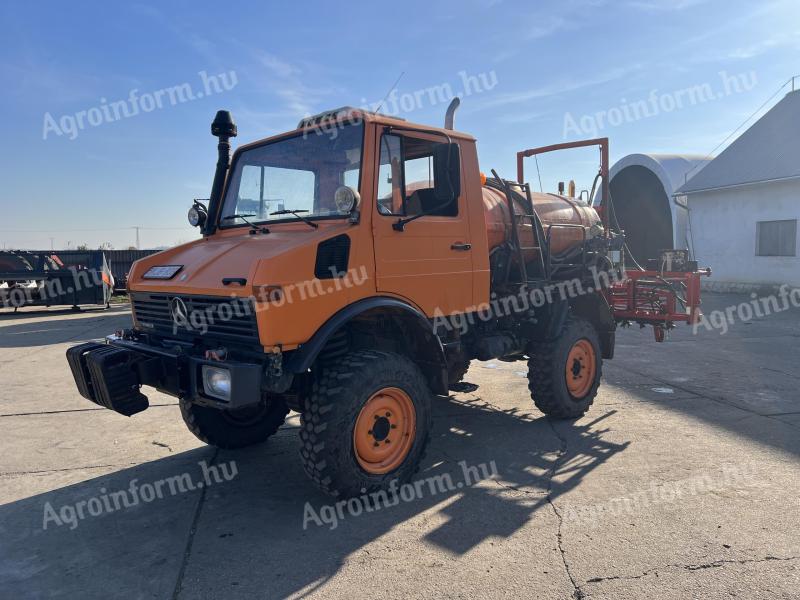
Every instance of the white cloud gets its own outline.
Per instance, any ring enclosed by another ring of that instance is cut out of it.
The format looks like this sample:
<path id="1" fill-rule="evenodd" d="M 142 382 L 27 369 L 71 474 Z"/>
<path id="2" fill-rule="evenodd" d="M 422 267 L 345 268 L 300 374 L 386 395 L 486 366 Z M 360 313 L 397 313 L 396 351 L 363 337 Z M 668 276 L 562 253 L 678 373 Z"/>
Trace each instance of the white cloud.
<path id="1" fill-rule="evenodd" d="M 331 96 L 342 92 L 339 88 L 331 84 L 310 85 L 306 82 L 315 82 L 324 81 L 320 66 L 307 62 L 291 62 L 277 55 L 256 50 L 251 53 L 255 59 L 255 66 L 242 70 L 257 88 L 265 93 L 274 94 L 281 100 L 283 108 L 280 112 L 285 112 L 297 119 L 317 111 L 321 102 Z"/>
<path id="2" fill-rule="evenodd" d="M 792 46 L 797 49 L 800 44 L 800 31 L 796 31 L 786 34 L 780 34 L 770 38 L 760 40 L 752 44 L 735 48 L 728 54 L 728 58 L 739 59 L 749 59 L 763 54 L 774 48 Z"/>
<path id="3" fill-rule="evenodd" d="M 525 32 L 525 37 L 530 40 L 540 39 L 571 28 L 567 20 L 560 16 L 554 15 L 540 21 L 535 24 Z"/>
<path id="4" fill-rule="evenodd" d="M 623 78 L 640 69 L 642 65 L 636 64 L 631 66 L 615 68 L 595 76 L 582 79 L 566 79 L 550 84 L 525 90 L 495 94 L 480 105 L 475 107 L 474 110 L 481 110 L 516 104 L 563 94 L 603 84 Z"/>
<path id="5" fill-rule="evenodd" d="M 258 55 L 258 59 L 260 63 L 278 77 L 289 77 L 300 74 L 301 70 L 297 67 L 272 54 L 261 52 Z"/>
<path id="6" fill-rule="evenodd" d="M 527 111 L 529 112 L 505 113 L 499 115 L 496 119 L 498 122 L 506 124 L 517 124 L 538 122 L 543 121 L 547 121 L 553 118 L 553 113 L 549 111 Z"/>
<path id="7" fill-rule="evenodd" d="M 709 0 L 634 0 L 627 3 L 629 7 L 647 11 L 682 11 L 707 2 Z"/>
<path id="8" fill-rule="evenodd" d="M 135 3 L 129 7 L 133 12 L 150 19 L 174 35 L 176 39 L 204 58 L 211 65 L 218 66 L 222 64 L 216 49 L 216 44 L 209 39 L 188 28 L 185 23 L 176 21 L 154 6 Z"/>

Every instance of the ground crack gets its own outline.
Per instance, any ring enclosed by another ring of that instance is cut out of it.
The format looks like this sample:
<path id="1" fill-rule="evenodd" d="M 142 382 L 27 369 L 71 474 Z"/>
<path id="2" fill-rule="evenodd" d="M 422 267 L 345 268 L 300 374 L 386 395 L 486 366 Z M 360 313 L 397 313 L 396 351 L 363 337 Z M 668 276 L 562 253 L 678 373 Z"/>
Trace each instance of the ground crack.
<path id="1" fill-rule="evenodd" d="M 70 409 L 66 409 L 34 412 L 14 413 L 0 414 L 0 418 L 7 417 L 32 416 L 82 412 L 92 412 L 109 410 L 104 407 L 96 407 L 98 408 L 88 407 L 90 408 Z M 171 406 L 175 406 L 179 403 L 175 402 L 174 403 L 162 404 L 150 404 L 148 408 Z"/>
<path id="2" fill-rule="evenodd" d="M 109 464 L 93 465 L 74 467 L 51 469 L 24 471 L 0 472 L 0 477 L 28 475 L 47 474 L 52 473 L 74 471 L 105 468 L 117 468 L 129 465 L 140 464 L 135 462 L 128 462 L 130 463 L 116 464 Z"/>
<path id="3" fill-rule="evenodd" d="M 178 574 L 174 590 L 173 589 L 172 600 L 177 600 L 182 590 L 185 574 L 191 554 L 194 539 L 203 505 L 204 505 L 206 494 L 208 487 L 204 485 L 200 493 L 200 497 L 198 501 L 190 528 L 184 554 Z M 216 462 L 217 457 L 219 453 L 219 448 L 215 448 L 214 453 L 209 463 L 212 467 Z"/>
<path id="4" fill-rule="evenodd" d="M 769 555 L 760 559 L 722 559 L 706 563 L 684 565 L 675 563 L 660 567 L 647 570 L 637 575 L 616 575 L 604 577 L 595 577 L 587 580 L 587 583 L 597 583 L 615 580 L 633 580 L 640 579 L 667 569 L 679 569 L 691 571 L 695 571 L 713 568 L 718 568 L 728 564 L 736 564 L 741 565 L 748 564 L 761 563 L 773 561 L 791 561 L 800 559 L 800 556 L 778 557 Z"/>
<path id="5" fill-rule="evenodd" d="M 562 532 L 563 518 L 553 499 L 552 493 L 553 481 L 558 468 L 562 460 L 566 455 L 568 443 L 566 438 L 558 432 L 551 418 L 547 417 L 547 421 L 553 432 L 560 442 L 560 446 L 558 456 L 554 461 L 548 477 L 548 483 L 546 499 L 548 503 L 552 508 L 557 520 L 558 524 L 556 536 L 557 540 L 557 545 L 566 572 L 574 589 L 572 596 L 575 600 L 581 600 L 586 598 L 586 594 L 577 583 L 571 571 L 563 545 Z"/>
<path id="6" fill-rule="evenodd" d="M 529 494 L 536 495 L 542 493 L 535 490 L 528 490 L 517 487 L 513 485 L 507 484 L 497 479 L 492 479 L 492 481 L 500 487 L 505 489 L 514 491 L 519 492 L 525 494 Z"/>

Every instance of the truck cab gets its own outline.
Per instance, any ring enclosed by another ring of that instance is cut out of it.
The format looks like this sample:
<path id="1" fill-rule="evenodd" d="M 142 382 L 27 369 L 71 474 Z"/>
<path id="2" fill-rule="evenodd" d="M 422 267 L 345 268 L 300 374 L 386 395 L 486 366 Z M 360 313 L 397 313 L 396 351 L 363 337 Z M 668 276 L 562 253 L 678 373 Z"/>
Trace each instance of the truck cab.
<path id="1" fill-rule="evenodd" d="M 429 128 L 414 129 L 402 120 L 346 109 L 316 119 L 302 122 L 295 131 L 242 146 L 234 153 L 224 195 L 212 212 L 202 238 L 138 262 L 131 272 L 129 285 L 136 319 L 136 302 L 140 292 L 216 296 L 256 297 L 259 310 L 256 316 L 260 346 L 291 352 L 310 339 L 327 317 L 354 302 L 378 295 L 401 299 L 431 318 L 437 309 L 445 313 L 463 311 L 489 299 L 489 273 L 486 231 L 480 199 L 480 179 L 474 138 L 464 134 Z M 180 272 L 165 280 L 149 278 L 147 270 L 164 264 L 180 266 Z M 398 231 L 398 222 L 411 218 L 415 219 Z M 456 152 L 444 153 L 455 145 Z"/>

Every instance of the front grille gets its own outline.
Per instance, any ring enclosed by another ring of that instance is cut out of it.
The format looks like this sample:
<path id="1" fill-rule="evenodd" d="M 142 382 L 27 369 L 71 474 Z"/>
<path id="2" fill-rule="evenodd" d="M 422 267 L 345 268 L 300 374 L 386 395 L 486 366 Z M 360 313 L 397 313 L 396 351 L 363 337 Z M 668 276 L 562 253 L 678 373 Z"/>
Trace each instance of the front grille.
<path id="1" fill-rule="evenodd" d="M 259 338 L 256 317 L 252 302 L 248 299 L 239 298 L 135 293 L 131 295 L 132 310 L 134 318 L 142 330 L 166 336 L 181 338 L 206 338 L 255 345 L 259 343 Z M 174 310 L 177 301 L 182 301 L 186 311 L 185 318 L 181 318 L 181 309 Z M 176 321 L 174 311 L 179 315 Z"/>

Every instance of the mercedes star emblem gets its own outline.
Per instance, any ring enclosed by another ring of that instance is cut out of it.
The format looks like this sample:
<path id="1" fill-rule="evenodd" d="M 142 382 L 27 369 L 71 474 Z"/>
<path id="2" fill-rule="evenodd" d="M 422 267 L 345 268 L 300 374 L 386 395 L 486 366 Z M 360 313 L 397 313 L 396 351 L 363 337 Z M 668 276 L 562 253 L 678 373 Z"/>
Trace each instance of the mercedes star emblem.
<path id="1" fill-rule="evenodd" d="M 188 327 L 189 325 L 189 311 L 184 301 L 181 298 L 175 297 L 170 300 L 170 311 L 173 321 L 177 326 Z"/>

